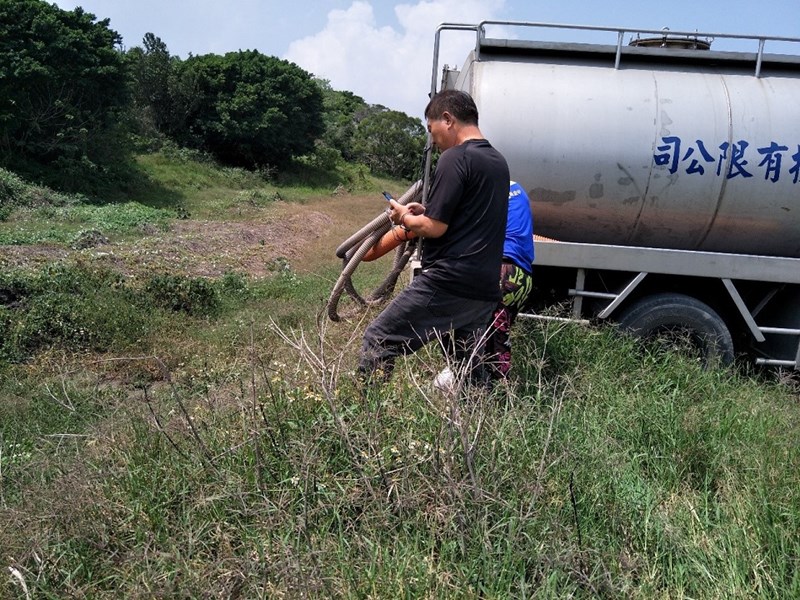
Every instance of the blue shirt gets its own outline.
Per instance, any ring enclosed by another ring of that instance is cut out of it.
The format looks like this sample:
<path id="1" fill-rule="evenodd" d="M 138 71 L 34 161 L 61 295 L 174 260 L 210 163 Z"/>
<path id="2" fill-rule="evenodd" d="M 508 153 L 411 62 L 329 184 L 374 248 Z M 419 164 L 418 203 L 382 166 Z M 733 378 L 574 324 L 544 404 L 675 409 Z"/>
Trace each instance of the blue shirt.
<path id="1" fill-rule="evenodd" d="M 524 189 L 516 182 L 511 181 L 509 196 L 508 215 L 503 255 L 504 259 L 508 259 L 529 273 L 532 271 L 532 265 L 534 258 L 533 229 L 533 221 L 529 199 Z"/>

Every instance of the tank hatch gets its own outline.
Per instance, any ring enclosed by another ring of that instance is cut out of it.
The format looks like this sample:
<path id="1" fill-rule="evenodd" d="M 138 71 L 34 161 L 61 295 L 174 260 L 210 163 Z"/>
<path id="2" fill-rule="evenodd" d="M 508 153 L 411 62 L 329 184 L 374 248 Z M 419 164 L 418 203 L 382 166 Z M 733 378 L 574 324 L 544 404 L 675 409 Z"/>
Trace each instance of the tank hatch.
<path id="1" fill-rule="evenodd" d="M 669 48 L 695 50 L 709 50 L 711 46 L 712 40 L 708 38 L 704 39 L 694 36 L 678 35 L 674 35 L 670 33 L 668 28 L 663 28 L 663 35 L 655 37 L 640 37 L 639 34 L 629 42 L 629 46 L 656 48 Z"/>

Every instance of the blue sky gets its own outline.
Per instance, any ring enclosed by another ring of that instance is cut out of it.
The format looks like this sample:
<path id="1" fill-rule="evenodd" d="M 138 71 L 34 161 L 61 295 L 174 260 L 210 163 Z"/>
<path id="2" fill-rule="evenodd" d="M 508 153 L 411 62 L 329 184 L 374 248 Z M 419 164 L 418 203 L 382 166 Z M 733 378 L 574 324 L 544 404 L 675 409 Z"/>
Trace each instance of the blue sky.
<path id="1" fill-rule="evenodd" d="M 431 85 L 433 44 L 436 27 L 443 22 L 473 24 L 487 19 L 649 29 L 774 36 L 800 38 L 800 0 L 774 0 L 767 2 L 736 0 L 546 0 L 208 0 L 48 0 L 69 11 L 79 5 L 99 19 L 110 18 L 110 27 L 122 35 L 125 48 L 141 45 L 144 34 L 151 31 L 165 42 L 172 55 L 182 56 L 250 49 L 289 60 L 316 76 L 329 80 L 334 89 L 352 91 L 370 102 L 420 117 Z M 461 65 L 474 39 L 466 33 L 444 33 L 439 64 Z M 712 48 L 756 51 L 756 45 L 716 40 Z M 800 44 L 767 45 L 766 50 L 800 54 Z M 611 33 L 595 40 L 613 44 L 617 38 Z M 589 41 L 595 38 L 587 37 L 570 41 Z"/>

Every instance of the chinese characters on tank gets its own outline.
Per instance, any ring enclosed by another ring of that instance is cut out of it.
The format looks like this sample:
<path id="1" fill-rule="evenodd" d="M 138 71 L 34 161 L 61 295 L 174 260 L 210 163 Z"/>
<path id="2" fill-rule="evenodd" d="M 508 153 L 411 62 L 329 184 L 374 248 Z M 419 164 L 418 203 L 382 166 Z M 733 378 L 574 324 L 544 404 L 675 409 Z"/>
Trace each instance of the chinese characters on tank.
<path id="1" fill-rule="evenodd" d="M 657 146 L 654 160 L 656 165 L 668 167 L 668 171 L 673 175 L 681 169 L 688 174 L 704 175 L 706 172 L 731 179 L 739 177 L 747 179 L 761 174 L 766 181 L 777 182 L 782 176 L 789 177 L 795 185 L 800 179 L 800 143 L 795 153 L 790 154 L 789 146 L 772 141 L 768 145 L 760 147 L 752 147 L 748 141 L 742 140 L 733 143 L 725 142 L 716 146 L 709 146 L 699 139 L 691 143 L 684 143 L 679 136 L 666 136 L 661 138 L 663 144 Z"/>

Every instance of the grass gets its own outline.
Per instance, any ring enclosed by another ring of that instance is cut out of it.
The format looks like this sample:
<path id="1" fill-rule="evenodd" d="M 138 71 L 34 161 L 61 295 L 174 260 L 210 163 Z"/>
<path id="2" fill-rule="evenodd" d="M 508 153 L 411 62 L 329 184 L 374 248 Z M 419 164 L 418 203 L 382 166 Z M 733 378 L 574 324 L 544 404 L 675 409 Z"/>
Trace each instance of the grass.
<path id="1" fill-rule="evenodd" d="M 320 194 L 329 194 L 333 190 L 373 190 L 378 182 L 357 168 L 343 166 L 338 172 L 321 175 L 308 166 L 298 165 L 292 170 L 279 174 L 268 170 L 253 172 L 238 168 L 220 167 L 209 160 L 181 150 L 168 149 L 157 153 L 141 155 L 136 160 L 144 178 L 138 188 L 132 192 L 134 197 L 144 204 L 156 207 L 179 206 L 184 213 L 200 219 L 229 217 L 231 213 L 248 215 L 255 209 L 277 201 L 301 203 Z"/>
<path id="2" fill-rule="evenodd" d="M 3 528 L 3 543 L 17 570 L 40 592 L 68 595 L 199 595 L 378 597 L 791 597 L 797 590 L 798 465 L 797 401 L 779 384 L 765 384 L 730 372 L 704 371 L 674 355 L 636 355 L 634 346 L 610 331 L 521 323 L 517 334 L 517 375 L 509 390 L 465 404 L 435 394 L 428 383 L 442 359 L 434 354 L 406 360 L 393 382 L 363 400 L 354 390 L 351 372 L 356 330 L 343 347 L 338 327 L 284 330 L 243 322 L 225 335 L 227 351 L 198 342 L 208 352 L 196 362 L 173 366 L 158 357 L 127 359 L 151 375 L 127 389 L 97 384 L 120 374 L 120 362 L 97 362 L 89 375 L 63 388 L 56 377 L 40 386 L 16 380 L 33 397 L 20 413 L 32 415 L 25 426 L 18 413 L 3 414 L 3 423 L 15 423 L 14 460 L 3 463 L 3 503 L 12 528 Z M 36 514 L 60 515 L 56 519 L 38 520 Z M 62 383 L 71 374 L 62 364 Z"/>
<path id="3" fill-rule="evenodd" d="M 44 207 L 16 210 L 12 217 L 0 223 L 0 245 L 23 245 L 49 243 L 60 243 L 70 245 L 76 245 L 87 231 L 97 231 L 104 235 L 135 235 L 147 231 L 165 231 L 170 220 L 175 219 L 176 212 L 164 209 L 155 209 L 133 202 L 118 205 L 91 206 L 83 205 L 64 207 Z"/>
<path id="4" fill-rule="evenodd" d="M 520 319 L 514 331 L 514 371 L 509 385 L 465 400 L 436 392 L 430 384 L 444 359 L 434 350 L 400 361 L 392 382 L 361 395 L 352 373 L 362 333 L 375 308 L 332 324 L 323 311 L 338 268 L 331 246 L 328 257 L 281 262 L 262 280 L 231 273 L 209 283 L 218 295 L 214 310 L 193 313 L 158 305 L 143 283 L 118 285 L 117 307 L 146 307 L 147 334 L 131 345 L 79 350 L 67 343 L 44 347 L 25 361 L 0 365 L 0 545 L 3 549 L 0 597 L 105 597 L 582 598 L 788 598 L 800 595 L 800 409 L 795 381 L 741 370 L 703 369 L 688 356 L 660 348 L 643 348 L 609 329 Z M 206 287 L 185 287 L 186 277 L 160 281 L 159 293 L 183 298 L 187 290 L 205 299 Z M 375 286 L 387 265 L 375 262 L 359 268 L 358 287 Z M 368 200 L 356 200 L 352 230 L 372 216 Z M 52 279 L 65 291 L 78 275 L 69 270 Z"/>

